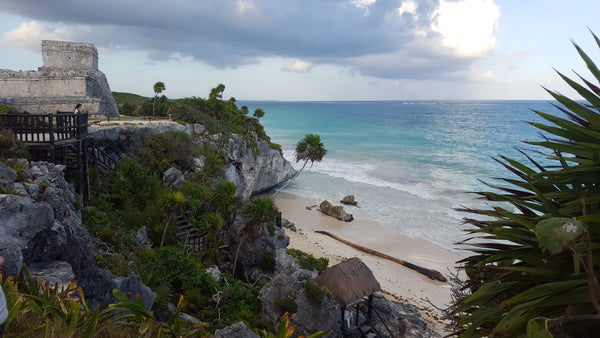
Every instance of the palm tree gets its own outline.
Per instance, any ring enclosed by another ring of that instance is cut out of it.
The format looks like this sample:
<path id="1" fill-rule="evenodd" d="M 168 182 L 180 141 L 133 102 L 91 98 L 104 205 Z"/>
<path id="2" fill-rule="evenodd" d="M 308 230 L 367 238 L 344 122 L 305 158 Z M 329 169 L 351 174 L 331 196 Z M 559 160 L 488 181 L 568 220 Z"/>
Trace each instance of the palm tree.
<path id="1" fill-rule="evenodd" d="M 259 119 L 264 116 L 265 113 L 263 109 L 258 108 L 258 109 L 255 110 L 253 116 L 257 118 L 258 119 Z"/>
<path id="2" fill-rule="evenodd" d="M 154 117 L 155 103 L 158 95 L 163 92 L 166 88 L 164 83 L 160 81 L 159 81 L 154 84 L 153 89 L 155 93 L 155 95 L 153 103 L 153 112 L 152 116 Z"/>
<path id="3" fill-rule="evenodd" d="M 296 176 L 301 172 L 309 161 L 311 162 L 311 167 L 314 161 L 321 162 L 327 151 L 324 146 L 320 139 L 320 136 L 316 134 L 307 134 L 302 140 L 297 143 L 295 151 L 296 153 L 296 162 L 302 160 L 306 161 Z"/>
<path id="4" fill-rule="evenodd" d="M 283 186 L 270 197 L 273 197 L 287 186 L 291 180 L 297 177 L 302 171 L 310 160 L 311 166 L 316 161 L 321 162 L 327 151 L 318 134 L 306 134 L 304 138 L 297 143 L 295 151 L 296 162 L 303 160 L 305 161 L 302 167 L 293 177 L 288 180 L 284 186 Z"/>
<path id="5" fill-rule="evenodd" d="M 214 187 L 210 199 L 210 203 L 212 210 L 222 216 L 223 220 L 225 221 L 225 225 L 229 225 L 232 220 L 232 214 L 234 209 L 238 204 L 240 200 L 240 197 L 235 195 L 237 189 L 236 185 L 232 182 L 223 179 L 218 182 Z"/>
<path id="6" fill-rule="evenodd" d="M 274 220 L 277 215 L 278 210 L 274 203 L 273 199 L 269 197 L 259 197 L 251 200 L 250 204 L 246 206 L 245 211 L 247 216 L 253 224 L 259 224 L 265 222 Z"/>

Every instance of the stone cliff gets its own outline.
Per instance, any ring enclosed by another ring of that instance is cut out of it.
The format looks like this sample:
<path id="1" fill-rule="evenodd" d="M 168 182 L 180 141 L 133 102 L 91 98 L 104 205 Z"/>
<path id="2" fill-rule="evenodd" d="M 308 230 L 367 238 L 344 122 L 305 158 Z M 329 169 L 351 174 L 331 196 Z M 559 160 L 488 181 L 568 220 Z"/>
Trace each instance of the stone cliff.
<path id="1" fill-rule="evenodd" d="M 204 127 L 200 124 L 190 125 L 184 125 L 176 123 L 148 123 L 135 125 L 125 124 L 102 126 L 94 126 L 89 128 L 89 134 L 92 141 L 110 154 L 132 156 L 135 152 L 137 147 L 147 138 L 155 134 L 172 130 L 185 131 L 199 144 L 209 143 L 216 149 L 221 149 L 225 155 L 226 170 L 225 175 L 228 180 L 234 182 L 238 188 L 236 194 L 246 200 L 253 194 L 266 191 L 291 178 L 295 175 L 295 171 L 290 163 L 284 159 L 278 151 L 271 148 L 267 142 L 259 139 L 254 135 L 255 147 L 247 140 L 238 135 L 229 136 L 224 134 L 209 135 Z M 200 169 L 204 162 L 201 157 L 194 160 L 196 168 Z"/>
<path id="2" fill-rule="evenodd" d="M 0 162 L 0 186 L 14 194 L 0 194 L 0 256 L 5 258 L 4 274 L 19 274 L 25 262 L 34 276 L 38 276 L 52 284 L 66 284 L 75 279 L 85 292 L 87 303 L 93 307 L 100 303 L 104 307 L 115 301 L 111 292 L 115 287 L 127 294 L 139 293 L 147 307 L 151 308 L 156 295 L 138 279 L 133 273 L 125 277 L 114 277 L 108 269 L 97 265 L 91 246 L 91 239 L 87 231 L 81 227 L 81 206 L 72 189 L 64 178 L 64 166 L 43 162 L 29 162 L 25 160 L 11 160 L 11 166 L 17 168 L 17 172 Z"/>

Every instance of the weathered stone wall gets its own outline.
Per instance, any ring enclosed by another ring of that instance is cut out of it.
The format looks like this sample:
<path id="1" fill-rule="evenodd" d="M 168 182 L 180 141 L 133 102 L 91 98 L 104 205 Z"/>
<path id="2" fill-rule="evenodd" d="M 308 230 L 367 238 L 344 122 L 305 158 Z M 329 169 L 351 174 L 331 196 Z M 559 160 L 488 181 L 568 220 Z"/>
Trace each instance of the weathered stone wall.
<path id="1" fill-rule="evenodd" d="M 73 69 L 93 69 L 98 70 L 98 54 L 96 49 L 92 43 L 79 43 L 60 41 L 42 40 L 42 54 L 44 67 L 52 68 Z"/>
<path id="2" fill-rule="evenodd" d="M 66 97 L 87 97 L 88 76 L 59 76 L 47 75 L 40 72 L 30 72 L 19 74 L 22 72 L 14 72 L 14 75 L 6 71 L 0 73 L 0 85 L 3 96 L 18 98 L 19 97 L 39 98 Z"/>
<path id="3" fill-rule="evenodd" d="M 71 42 L 42 40 L 42 53 L 44 65 L 36 71 L 22 71 L 0 70 L 0 103 L 13 105 L 20 110 L 32 113 L 54 113 L 58 111 L 73 111 L 76 104 L 82 103 L 88 112 L 104 114 L 110 116 L 118 116 L 118 110 L 105 75 L 98 68 L 98 53 L 93 44 Z"/>

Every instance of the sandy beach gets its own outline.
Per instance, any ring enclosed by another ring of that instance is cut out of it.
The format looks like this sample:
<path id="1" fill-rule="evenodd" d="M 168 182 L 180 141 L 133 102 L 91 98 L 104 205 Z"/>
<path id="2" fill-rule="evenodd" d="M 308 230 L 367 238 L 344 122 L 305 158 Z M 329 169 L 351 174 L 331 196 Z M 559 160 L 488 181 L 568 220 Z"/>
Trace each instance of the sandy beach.
<path id="1" fill-rule="evenodd" d="M 462 258 L 458 253 L 442 248 L 422 239 L 409 237 L 385 228 L 373 221 L 356 219 L 351 222 L 344 222 L 323 214 L 317 209 L 321 201 L 303 199 L 291 194 L 279 193 L 275 198 L 276 205 L 282 213 L 282 216 L 295 224 L 297 232 L 286 229 L 286 233 L 290 238 L 290 247 L 304 251 L 318 257 L 328 257 L 331 266 L 351 257 L 358 257 L 372 270 L 384 293 L 390 298 L 414 305 L 420 310 L 423 316 L 436 331 L 444 331 L 440 318 L 443 314 L 436 308 L 445 308 L 451 303 L 451 290 L 448 283 L 432 280 L 421 274 L 397 263 L 364 253 L 330 237 L 313 231 L 324 230 L 346 240 L 422 267 L 437 270 L 447 277 L 449 273 L 448 269 L 454 271 L 455 262 Z M 349 214 L 355 206 L 343 206 Z M 340 205 L 339 201 L 329 201 L 336 205 Z"/>

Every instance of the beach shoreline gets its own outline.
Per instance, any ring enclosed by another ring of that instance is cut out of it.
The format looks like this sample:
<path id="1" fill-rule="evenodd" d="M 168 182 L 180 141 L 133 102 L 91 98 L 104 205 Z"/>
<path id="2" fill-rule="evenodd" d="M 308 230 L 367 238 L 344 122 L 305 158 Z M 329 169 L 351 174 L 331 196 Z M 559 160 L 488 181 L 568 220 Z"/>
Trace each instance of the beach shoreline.
<path id="1" fill-rule="evenodd" d="M 441 333 L 445 332 L 442 319 L 443 314 L 441 310 L 449 306 L 452 300 L 450 284 L 432 279 L 394 262 L 362 252 L 323 234 L 315 233 L 315 229 L 326 231 L 346 240 L 428 269 L 437 270 L 447 278 L 451 272 L 455 273 L 456 261 L 463 258 L 456 252 L 438 246 L 424 239 L 410 237 L 393 230 L 385 228 L 373 221 L 356 219 L 351 222 L 344 222 L 323 214 L 317 209 L 320 202 L 300 197 L 289 193 L 281 192 L 274 197 L 277 208 L 282 212 L 282 217 L 293 223 L 298 228 L 296 232 L 286 229 L 286 234 L 290 239 L 289 248 L 301 250 L 314 256 L 328 258 L 330 267 L 348 258 L 358 257 L 370 268 L 381 286 L 381 290 L 388 298 L 413 305 L 419 309 L 423 317 L 433 329 Z M 344 210 L 351 214 L 354 206 L 345 205 Z M 336 201 L 329 201 L 335 205 L 341 205 Z"/>

